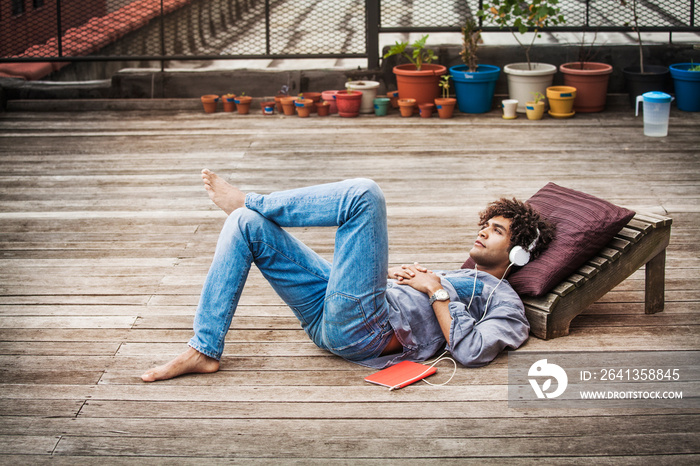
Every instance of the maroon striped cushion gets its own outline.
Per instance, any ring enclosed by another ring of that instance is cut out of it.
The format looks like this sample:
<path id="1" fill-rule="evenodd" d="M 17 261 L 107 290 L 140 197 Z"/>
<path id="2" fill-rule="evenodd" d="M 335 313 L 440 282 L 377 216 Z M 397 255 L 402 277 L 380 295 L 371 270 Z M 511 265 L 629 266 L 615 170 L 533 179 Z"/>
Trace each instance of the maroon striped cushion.
<path id="1" fill-rule="evenodd" d="M 508 276 L 508 280 L 516 292 L 522 295 L 538 296 L 547 292 L 574 272 L 603 247 L 634 217 L 634 212 L 588 194 L 559 186 L 553 183 L 548 183 L 527 201 L 545 218 L 556 226 L 556 237 L 546 250 L 535 260 Z M 461 268 L 473 268 L 474 262 L 469 258 Z"/>

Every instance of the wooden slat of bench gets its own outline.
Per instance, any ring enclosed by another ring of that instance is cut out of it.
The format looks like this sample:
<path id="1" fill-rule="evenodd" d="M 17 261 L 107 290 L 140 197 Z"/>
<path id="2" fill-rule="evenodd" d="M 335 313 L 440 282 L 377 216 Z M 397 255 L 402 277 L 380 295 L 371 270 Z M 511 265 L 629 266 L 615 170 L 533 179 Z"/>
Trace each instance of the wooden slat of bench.
<path id="1" fill-rule="evenodd" d="M 544 296 L 523 299 L 531 326 L 532 333 L 541 338 L 548 339 L 568 334 L 569 323 L 577 315 L 643 265 L 647 263 L 645 307 L 646 313 L 654 313 L 663 309 L 665 250 L 670 238 L 670 226 L 673 220 L 663 217 L 637 214 L 608 245 L 570 277 Z"/>

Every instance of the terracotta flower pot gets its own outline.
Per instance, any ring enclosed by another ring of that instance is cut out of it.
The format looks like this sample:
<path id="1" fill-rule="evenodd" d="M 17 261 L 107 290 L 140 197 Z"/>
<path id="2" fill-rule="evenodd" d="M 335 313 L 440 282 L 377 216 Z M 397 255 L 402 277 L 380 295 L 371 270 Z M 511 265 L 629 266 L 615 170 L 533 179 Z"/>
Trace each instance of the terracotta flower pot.
<path id="1" fill-rule="evenodd" d="M 232 112 L 236 110 L 235 98 L 235 94 L 228 94 L 221 97 L 224 112 Z"/>
<path id="2" fill-rule="evenodd" d="M 577 95 L 574 102 L 574 111 L 579 112 L 599 112 L 604 110 L 606 103 L 607 91 L 610 74 L 614 71 L 612 66 L 604 63 L 592 62 L 573 62 L 562 64 L 558 69 L 563 73 L 564 81 L 564 85 L 577 88 Z"/>
<path id="3" fill-rule="evenodd" d="M 358 117 L 363 93 L 358 91 L 340 90 L 335 95 L 338 108 L 338 114 L 342 117 Z"/>
<path id="4" fill-rule="evenodd" d="M 274 99 L 276 107 L 277 112 L 282 113 L 283 113 L 282 100 L 284 98 L 289 96 L 286 95 L 281 94 L 283 95 L 278 95 L 274 97 Z"/>
<path id="5" fill-rule="evenodd" d="M 441 76 L 447 72 L 447 67 L 435 64 L 426 64 L 422 65 L 421 70 L 416 70 L 415 65 L 409 64 L 404 65 L 398 65 L 393 68 L 393 71 L 396 76 L 399 95 L 399 99 L 413 98 L 419 106 L 422 103 L 433 103 L 440 95 L 439 81 Z"/>
<path id="6" fill-rule="evenodd" d="M 454 109 L 458 99 L 452 98 L 439 98 L 435 100 L 435 106 L 438 112 L 439 117 L 445 119 L 451 118 L 453 115 Z"/>
<path id="7" fill-rule="evenodd" d="M 274 101 L 265 101 L 261 102 L 261 110 L 264 116 L 265 115 L 273 115 L 275 111 L 276 106 L 276 102 Z"/>
<path id="8" fill-rule="evenodd" d="M 541 100 L 537 102 L 531 101 L 526 102 L 526 115 L 529 120 L 538 120 L 542 119 L 545 109 L 545 102 Z"/>
<path id="9" fill-rule="evenodd" d="M 308 117 L 313 109 L 315 109 L 315 105 L 313 99 L 298 98 L 294 103 L 295 109 L 299 117 Z"/>
<path id="10" fill-rule="evenodd" d="M 550 107 L 549 114 L 554 117 L 561 118 L 565 118 L 573 116 L 575 112 L 573 108 L 577 92 L 576 88 L 568 86 L 551 86 L 546 89 L 546 94 Z"/>
<path id="11" fill-rule="evenodd" d="M 434 110 L 435 110 L 435 104 L 433 103 L 422 103 L 424 104 L 419 104 L 419 112 L 421 117 L 424 118 L 431 118 Z"/>
<path id="12" fill-rule="evenodd" d="M 320 116 L 328 116 L 330 113 L 331 104 L 329 102 L 325 101 L 321 101 L 315 104 L 317 114 Z"/>
<path id="13" fill-rule="evenodd" d="M 316 112 L 316 108 L 315 104 L 319 102 L 321 100 L 322 94 L 318 92 L 305 92 L 300 96 L 304 99 L 310 99 L 312 100 L 314 104 L 311 108 L 311 112 L 314 113 Z"/>
<path id="14" fill-rule="evenodd" d="M 203 105 L 204 111 L 207 113 L 212 113 L 216 112 L 219 96 L 217 95 L 201 95 L 201 101 Z"/>
<path id="15" fill-rule="evenodd" d="M 248 96 L 238 96 L 235 100 L 236 106 L 239 114 L 248 114 L 249 112 L 250 106 L 252 102 L 252 97 Z"/>
<path id="16" fill-rule="evenodd" d="M 387 97 L 390 99 L 390 103 L 392 107 L 393 108 L 397 108 L 399 107 L 398 102 L 399 97 L 398 90 L 394 91 L 392 91 L 387 93 Z"/>
<path id="17" fill-rule="evenodd" d="M 294 96 L 286 96 L 281 99 L 282 106 L 284 115 L 291 116 L 295 114 L 294 102 L 299 98 Z"/>
<path id="18" fill-rule="evenodd" d="M 410 98 L 406 98 L 404 99 L 398 99 L 398 103 L 400 111 L 402 117 L 411 117 L 414 113 L 414 109 L 416 106 L 416 99 Z"/>

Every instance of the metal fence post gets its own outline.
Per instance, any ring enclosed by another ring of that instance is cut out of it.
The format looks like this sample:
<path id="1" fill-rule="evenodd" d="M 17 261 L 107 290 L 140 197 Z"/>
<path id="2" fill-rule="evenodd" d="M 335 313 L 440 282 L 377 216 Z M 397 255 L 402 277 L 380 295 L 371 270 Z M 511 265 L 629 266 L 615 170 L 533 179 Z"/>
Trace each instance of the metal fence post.
<path id="1" fill-rule="evenodd" d="M 379 39 L 380 7 L 380 0 L 366 0 L 366 43 L 367 65 L 368 69 L 379 69 Z"/>

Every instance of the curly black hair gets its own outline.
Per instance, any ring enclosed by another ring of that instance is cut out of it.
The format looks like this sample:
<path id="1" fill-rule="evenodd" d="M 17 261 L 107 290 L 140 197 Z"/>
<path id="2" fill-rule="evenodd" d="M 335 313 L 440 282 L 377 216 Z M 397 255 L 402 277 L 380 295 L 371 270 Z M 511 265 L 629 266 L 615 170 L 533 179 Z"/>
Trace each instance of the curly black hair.
<path id="1" fill-rule="evenodd" d="M 511 220 L 510 234 L 511 232 L 510 247 L 518 245 L 527 249 L 537 237 L 537 230 L 539 230 L 539 238 L 530 254 L 531 260 L 540 255 L 554 238 L 555 234 L 555 227 L 538 213 L 530 204 L 514 199 L 502 198 L 489 204 L 485 210 L 480 213 L 480 220 L 479 227 L 483 228 L 492 217 L 501 216 Z"/>

